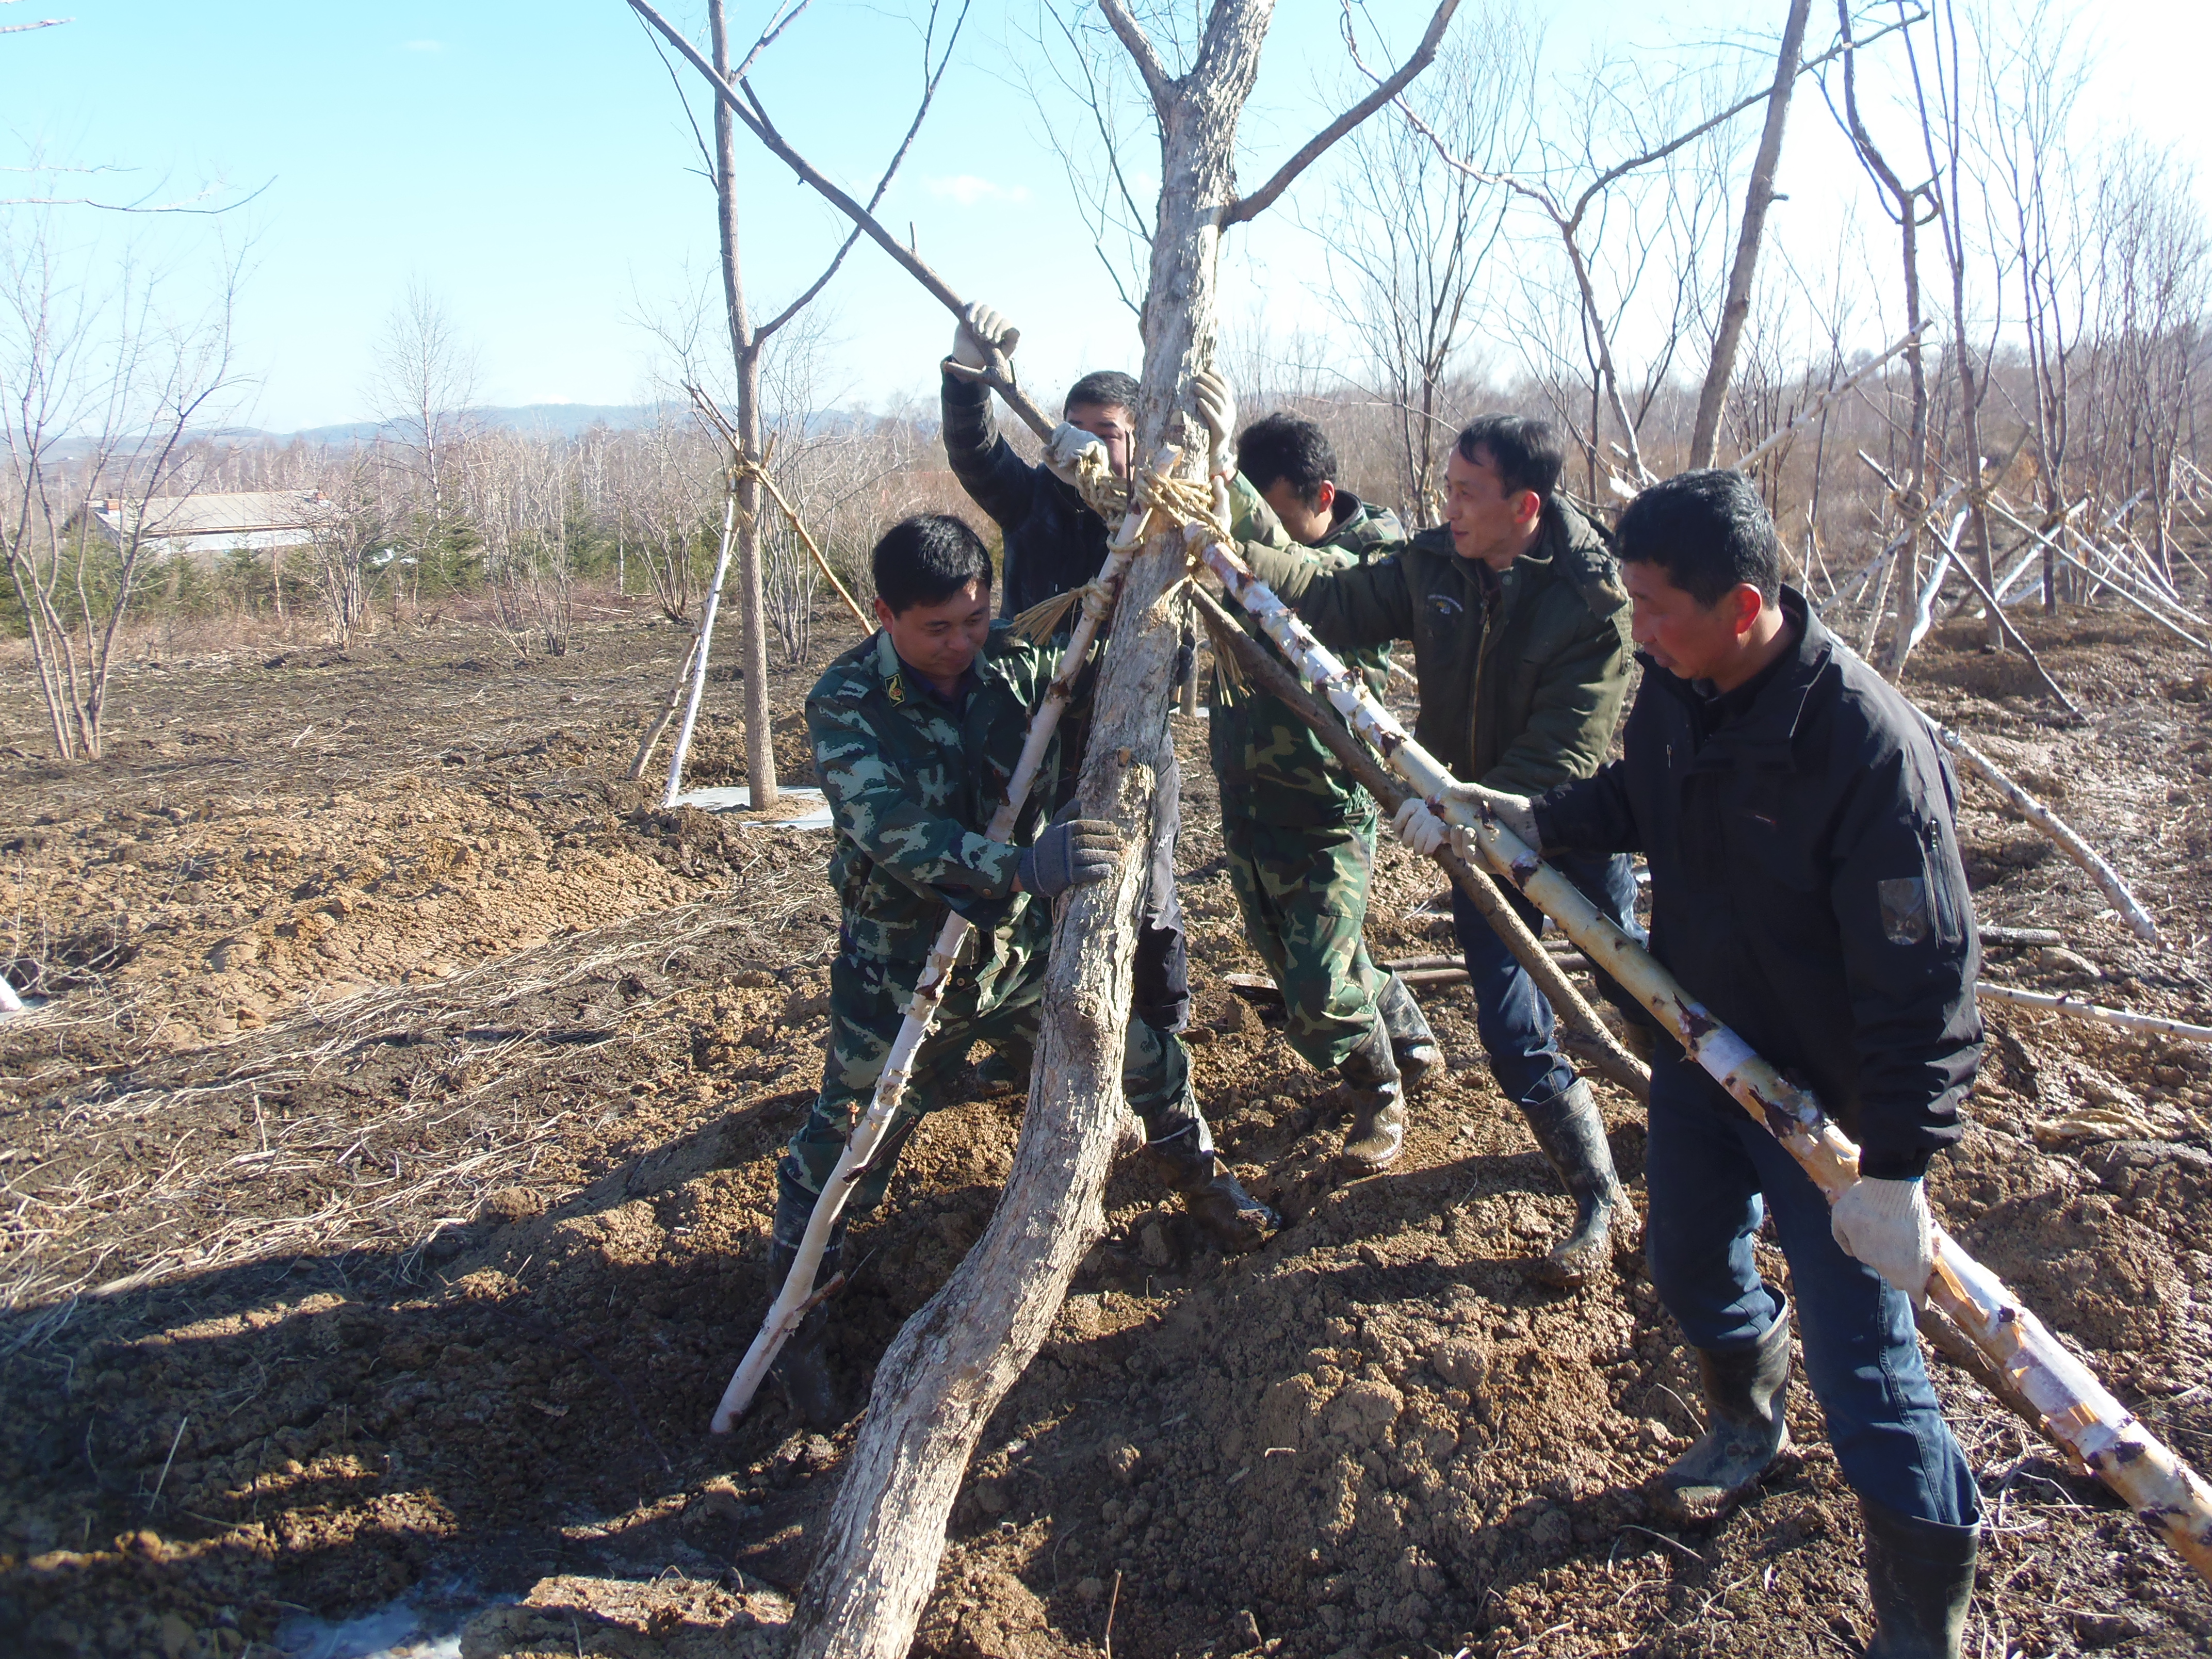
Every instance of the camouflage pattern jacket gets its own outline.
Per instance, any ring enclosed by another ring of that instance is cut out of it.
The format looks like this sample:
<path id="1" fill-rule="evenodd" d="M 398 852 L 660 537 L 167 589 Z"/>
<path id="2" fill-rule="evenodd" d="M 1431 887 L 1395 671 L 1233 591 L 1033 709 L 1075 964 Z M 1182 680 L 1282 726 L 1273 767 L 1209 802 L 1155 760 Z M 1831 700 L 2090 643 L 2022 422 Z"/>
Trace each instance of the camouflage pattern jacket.
<path id="1" fill-rule="evenodd" d="M 979 930 L 964 957 L 982 981 L 1002 981 L 1044 945 L 1050 909 L 1014 890 L 1021 849 L 1033 839 L 1045 813 L 1058 759 L 1049 753 L 1010 845 L 991 842 L 982 832 L 1004 798 L 1030 720 L 1054 669 L 1057 654 L 1021 641 L 1002 622 L 994 623 L 955 706 L 903 667 L 886 632 L 878 631 L 833 661 L 807 697 L 806 720 L 816 768 L 836 822 L 829 873 L 842 907 L 841 947 L 850 955 L 910 963 L 925 959 L 950 906 Z"/>
<path id="2" fill-rule="evenodd" d="M 1340 765 L 1301 718 L 1278 699 L 1246 686 L 1226 706 L 1217 701 L 1210 714 L 1211 755 L 1223 790 L 1223 811 L 1284 827 L 1337 827 L 1364 818 L 1374 810 L 1366 792 L 1345 776 Z M 1316 571 L 1338 570 L 1363 564 L 1377 549 L 1387 549 L 1404 540 L 1403 529 L 1393 512 L 1372 507 L 1348 492 L 1338 492 L 1338 511 L 1328 538 L 1313 549 L 1300 549 L 1283 538 L 1285 555 L 1302 557 Z M 1346 665 L 1362 674 L 1378 697 L 1387 686 L 1389 653 L 1388 643 L 1346 652 Z M 1264 640 L 1256 625 L 1247 620 L 1246 629 Z"/>
<path id="3" fill-rule="evenodd" d="M 1340 571 L 1323 571 L 1302 557 L 1257 544 L 1247 545 L 1247 560 L 1334 649 L 1343 650 L 1412 638 L 1421 695 L 1415 737 L 1458 778 L 1528 795 L 1595 773 L 1607 755 L 1625 697 L 1631 659 L 1628 599 L 1601 532 L 1569 505 L 1556 501 L 1547 507 L 1540 540 L 1499 577 L 1455 552 L 1449 527 L 1438 526 Z"/>

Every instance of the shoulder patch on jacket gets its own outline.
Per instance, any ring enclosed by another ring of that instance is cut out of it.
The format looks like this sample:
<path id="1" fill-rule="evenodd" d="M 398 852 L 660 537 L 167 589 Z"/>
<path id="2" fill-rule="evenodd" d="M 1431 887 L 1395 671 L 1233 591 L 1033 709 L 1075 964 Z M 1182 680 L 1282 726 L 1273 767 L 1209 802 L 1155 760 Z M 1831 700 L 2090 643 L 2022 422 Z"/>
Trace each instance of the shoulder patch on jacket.
<path id="1" fill-rule="evenodd" d="M 1610 620 L 1630 605 L 1630 599 L 1620 580 L 1617 561 L 1600 544 L 1570 539 L 1558 556 L 1558 574 L 1575 588 L 1595 617 Z"/>

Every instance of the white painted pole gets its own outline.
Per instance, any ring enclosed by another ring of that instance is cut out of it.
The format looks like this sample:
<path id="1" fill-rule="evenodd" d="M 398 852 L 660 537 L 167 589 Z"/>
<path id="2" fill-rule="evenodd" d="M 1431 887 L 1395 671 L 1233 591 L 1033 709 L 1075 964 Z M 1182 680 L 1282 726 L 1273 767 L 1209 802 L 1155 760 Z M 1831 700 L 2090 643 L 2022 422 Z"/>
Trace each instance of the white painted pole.
<path id="1" fill-rule="evenodd" d="M 737 495 L 737 475 L 733 470 L 728 476 L 725 518 L 713 581 L 704 599 L 690 693 L 679 732 L 672 750 L 662 805 L 664 811 L 673 807 L 679 794 L 681 776 L 702 697 L 711 647 L 711 639 L 731 556 Z"/>

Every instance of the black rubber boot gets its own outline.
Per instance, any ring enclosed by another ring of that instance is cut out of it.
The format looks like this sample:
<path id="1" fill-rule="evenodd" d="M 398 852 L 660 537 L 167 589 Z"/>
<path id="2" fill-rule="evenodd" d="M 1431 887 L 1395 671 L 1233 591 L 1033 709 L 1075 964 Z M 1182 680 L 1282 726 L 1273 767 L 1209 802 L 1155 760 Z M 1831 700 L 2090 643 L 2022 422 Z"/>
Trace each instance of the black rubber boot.
<path id="1" fill-rule="evenodd" d="M 1579 1288 L 1606 1266 L 1613 1252 L 1633 1249 L 1637 1230 L 1634 1215 L 1615 1173 L 1602 1121 L 1588 1083 L 1579 1079 L 1549 1101 L 1522 1109 L 1540 1148 L 1576 1204 L 1575 1223 L 1569 1237 L 1530 1267 L 1539 1281 L 1560 1289 Z"/>
<path id="2" fill-rule="evenodd" d="M 1727 1352 L 1697 1349 L 1702 1386 L 1711 1419 L 1705 1433 L 1660 1476 L 1651 1493 L 1655 1508 L 1680 1524 L 1701 1524 L 1717 1518 L 1753 1487 L 1789 1443 L 1784 1412 L 1790 1364 L 1790 1312 L 1786 1302 L 1766 1332 L 1748 1349 Z"/>
<path id="3" fill-rule="evenodd" d="M 770 1373 L 784 1389 L 794 1412 L 811 1426 L 824 1426 L 838 1422 L 838 1389 L 826 1352 L 830 1325 L 830 1304 L 828 1298 L 812 1307 L 781 1349 Z M 781 1182 L 766 1273 L 769 1298 L 771 1305 L 789 1277 L 814 1206 L 815 1196 L 787 1180 Z M 814 1288 L 828 1284 L 839 1269 L 847 1230 L 842 1218 L 832 1231 L 815 1276 Z"/>
<path id="4" fill-rule="evenodd" d="M 1974 1585 L 1980 1526 L 1957 1527 L 1907 1516 L 1863 1497 L 1860 1499 L 1865 1528 L 1865 1568 L 1869 1599 L 1875 1616 L 1876 1635 L 1868 1649 L 1869 1659 L 1958 1659 L 1966 1615 Z"/>
<path id="5" fill-rule="evenodd" d="M 1364 1173 L 1380 1170 L 1394 1162 L 1401 1152 L 1407 1121 L 1402 1085 L 1384 1021 L 1379 1012 L 1370 1030 L 1337 1069 L 1351 1094 L 1351 1119 L 1342 1152 L 1347 1161 Z"/>
<path id="6" fill-rule="evenodd" d="M 1244 1190 L 1231 1171 L 1218 1160 L 1201 1119 L 1165 1140 L 1146 1145 L 1145 1159 L 1164 1187 L 1182 1198 L 1186 1211 L 1208 1238 L 1224 1255 L 1243 1254 L 1256 1248 L 1281 1225 L 1277 1213 Z"/>
<path id="7" fill-rule="evenodd" d="M 981 1099 L 1000 1098 L 1028 1091 L 1030 1069 L 1027 1062 L 1018 1063 L 1005 1054 L 995 1049 L 973 1066 L 973 1078 L 975 1097 Z"/>
<path id="8" fill-rule="evenodd" d="M 1389 1036 L 1390 1046 L 1403 1091 L 1409 1093 L 1418 1089 L 1425 1079 L 1442 1066 L 1443 1058 L 1432 1032 L 1411 988 L 1398 973 L 1391 973 L 1384 979 L 1374 1000 Z"/>

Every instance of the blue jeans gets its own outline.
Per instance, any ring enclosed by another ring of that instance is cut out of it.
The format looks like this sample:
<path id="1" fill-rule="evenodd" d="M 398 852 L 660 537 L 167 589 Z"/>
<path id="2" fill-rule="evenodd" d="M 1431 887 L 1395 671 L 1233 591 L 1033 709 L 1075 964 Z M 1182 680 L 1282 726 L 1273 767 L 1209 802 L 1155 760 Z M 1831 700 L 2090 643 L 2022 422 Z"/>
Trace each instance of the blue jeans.
<path id="1" fill-rule="evenodd" d="M 1645 1251 L 1652 1284 L 1692 1346 L 1714 1352 L 1741 1350 L 1756 1342 L 1782 1310 L 1781 1293 L 1763 1283 L 1753 1263 L 1753 1238 L 1769 1213 L 1789 1265 L 1808 1380 L 1823 1408 L 1829 1441 L 1845 1478 L 1859 1493 L 1905 1516 L 1959 1527 L 1980 1519 L 1976 1480 L 1945 1423 L 1921 1358 L 1910 1301 L 1834 1243 L 1826 1198 L 1782 1146 L 1685 1055 L 1654 1066 L 1645 1167 L 1649 1199 Z"/>
<path id="2" fill-rule="evenodd" d="M 1455 884 L 1450 889 L 1455 927 L 1476 1004 L 1478 1030 L 1493 1076 L 1505 1097 L 1525 1109 L 1541 1105 L 1565 1090 L 1576 1078 L 1553 1042 L 1554 1018 L 1550 1006 L 1502 939 Z M 1640 943 L 1645 935 L 1635 919 L 1633 866 L 1626 856 L 1559 857 L 1548 862 Z M 1542 914 L 1509 883 L 1499 883 L 1499 890 L 1534 932 L 1544 926 Z M 1649 1024 L 1648 1013 L 1602 973 L 1598 978 L 1605 996 L 1632 1018 Z"/>

